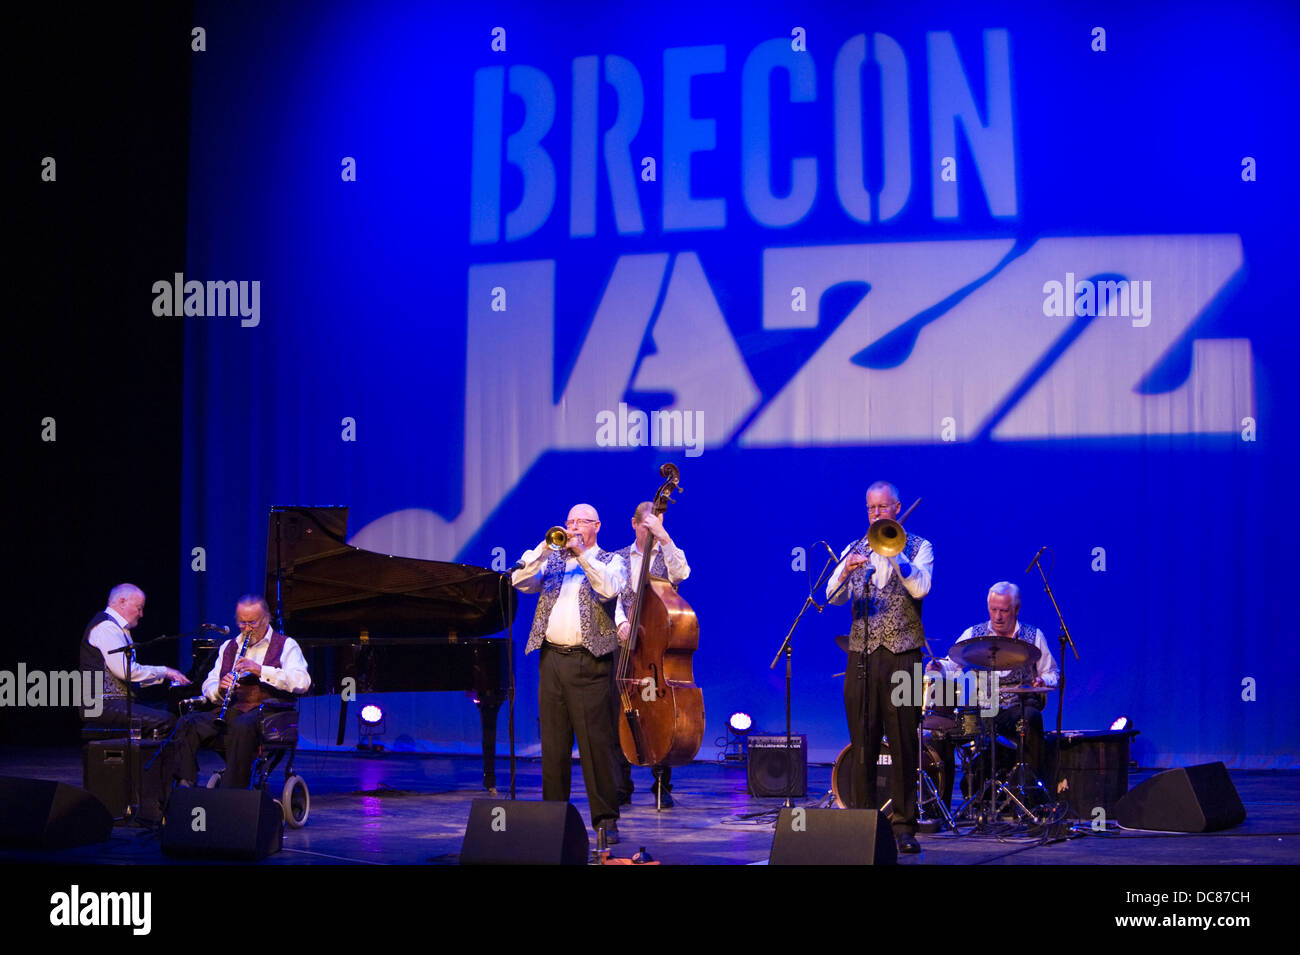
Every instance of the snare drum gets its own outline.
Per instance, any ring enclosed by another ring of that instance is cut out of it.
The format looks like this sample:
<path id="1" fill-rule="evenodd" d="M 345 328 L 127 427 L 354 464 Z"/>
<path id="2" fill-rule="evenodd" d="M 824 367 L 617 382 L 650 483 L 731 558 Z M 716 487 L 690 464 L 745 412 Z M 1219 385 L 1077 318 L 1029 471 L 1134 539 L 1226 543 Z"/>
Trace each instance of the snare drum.
<path id="1" fill-rule="evenodd" d="M 955 701 L 955 681 L 946 678 L 939 680 L 933 672 L 926 672 L 923 678 L 924 696 L 921 719 L 922 729 L 941 735 L 947 735 L 957 727 L 954 714 L 955 707 L 939 705 L 942 701 Z"/>
<path id="2" fill-rule="evenodd" d="M 954 708 L 954 728 L 946 733 L 948 738 L 956 740 L 968 740 L 978 738 L 983 732 L 982 720 L 979 706 L 963 706 Z"/>

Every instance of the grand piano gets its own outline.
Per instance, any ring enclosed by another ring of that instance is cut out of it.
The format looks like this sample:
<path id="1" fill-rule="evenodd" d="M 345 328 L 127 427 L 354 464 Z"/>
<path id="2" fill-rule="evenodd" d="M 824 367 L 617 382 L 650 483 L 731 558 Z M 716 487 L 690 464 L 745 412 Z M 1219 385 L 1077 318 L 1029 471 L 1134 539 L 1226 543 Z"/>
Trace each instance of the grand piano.
<path id="1" fill-rule="evenodd" d="M 342 696 L 337 742 L 342 745 L 351 693 L 383 691 L 472 691 L 479 710 L 482 730 L 483 784 L 488 791 L 496 789 L 495 754 L 498 713 L 512 686 L 509 638 L 496 636 L 511 627 L 518 606 L 507 576 L 482 567 L 377 554 L 346 544 L 348 508 L 275 506 L 269 516 L 265 592 L 273 608 L 275 626 L 301 644 L 312 675 L 312 692 Z"/>

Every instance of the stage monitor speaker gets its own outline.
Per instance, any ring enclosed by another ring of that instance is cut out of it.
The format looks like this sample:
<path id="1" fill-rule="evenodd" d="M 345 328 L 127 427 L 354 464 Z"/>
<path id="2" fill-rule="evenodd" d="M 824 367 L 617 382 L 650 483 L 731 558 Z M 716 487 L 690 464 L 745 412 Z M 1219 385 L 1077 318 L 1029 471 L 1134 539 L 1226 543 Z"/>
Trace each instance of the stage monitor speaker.
<path id="1" fill-rule="evenodd" d="M 782 808 L 777 822 L 769 858 L 769 865 L 897 865 L 897 847 L 891 827 L 885 815 L 877 810 L 855 809 L 824 809 Z"/>
<path id="2" fill-rule="evenodd" d="M 212 789 L 189 787 L 174 790 L 168 803 L 162 834 L 162 850 L 165 855 L 255 860 L 279 851 L 282 845 L 284 818 L 280 805 L 264 790 Z"/>
<path id="3" fill-rule="evenodd" d="M 150 740 L 136 741 L 134 753 L 128 749 L 128 738 L 89 741 L 83 748 L 83 786 L 103 802 L 115 818 L 122 818 L 131 796 L 132 786 L 128 766 L 133 762 L 139 785 L 139 818 L 146 822 L 155 823 L 162 821 L 159 807 L 163 799 L 162 760 L 154 758 L 162 745 L 162 741 Z"/>
<path id="4" fill-rule="evenodd" d="M 587 863 L 590 845 L 587 829 L 572 803 L 556 801 L 522 801 L 475 799 L 472 803 L 460 854 L 460 865 L 582 865 Z"/>
<path id="5" fill-rule="evenodd" d="M 750 735 L 747 740 L 747 770 L 749 795 L 757 797 L 792 797 L 801 798 L 806 796 L 807 764 L 807 749 L 806 736 L 793 734 L 790 739 L 790 750 L 786 749 L 787 737 L 783 734 L 778 736 L 762 736 Z"/>
<path id="6" fill-rule="evenodd" d="M 1194 833 L 1211 832 L 1235 827 L 1245 820 L 1246 812 L 1224 764 L 1215 762 L 1161 772 L 1136 786 L 1120 799 L 1116 807 L 1116 818 L 1123 828 Z"/>
<path id="7" fill-rule="evenodd" d="M 100 800 L 86 790 L 58 782 L 11 777 L 0 777 L 0 845 L 47 849 L 59 849 L 104 842 L 110 838 L 114 818 Z"/>

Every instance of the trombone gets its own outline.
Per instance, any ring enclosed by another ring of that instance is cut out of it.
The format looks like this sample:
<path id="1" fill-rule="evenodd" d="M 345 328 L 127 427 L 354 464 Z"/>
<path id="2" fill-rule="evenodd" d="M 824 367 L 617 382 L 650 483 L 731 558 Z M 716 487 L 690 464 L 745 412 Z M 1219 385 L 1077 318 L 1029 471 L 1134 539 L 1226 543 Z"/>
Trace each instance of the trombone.
<path id="1" fill-rule="evenodd" d="M 895 556 L 903 550 L 906 544 L 907 536 L 902 524 L 922 501 L 919 497 L 898 520 L 888 519 L 880 519 L 871 524 L 866 535 L 867 541 L 873 552 L 889 557 Z"/>
<path id="2" fill-rule="evenodd" d="M 888 558 L 901 553 L 906 544 L 907 536 L 902 524 L 922 501 L 918 497 L 902 516 L 896 521 L 892 519 L 882 519 L 872 522 L 866 534 L 850 545 L 849 552 L 865 539 L 872 551 Z M 833 600 L 849 580 L 849 575 L 845 574 L 835 591 L 828 600 Z"/>

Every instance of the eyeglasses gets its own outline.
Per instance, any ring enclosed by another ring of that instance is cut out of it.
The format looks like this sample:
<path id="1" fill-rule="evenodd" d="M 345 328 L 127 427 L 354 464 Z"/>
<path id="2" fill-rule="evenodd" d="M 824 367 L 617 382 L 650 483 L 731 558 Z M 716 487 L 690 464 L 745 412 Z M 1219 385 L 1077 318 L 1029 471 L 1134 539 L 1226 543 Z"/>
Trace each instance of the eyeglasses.
<path id="1" fill-rule="evenodd" d="M 890 510 L 898 506 L 898 502 L 892 502 L 892 503 L 880 505 L 869 505 L 867 509 L 869 513 L 874 512 L 881 512 Z"/>
<path id="2" fill-rule="evenodd" d="M 566 521 L 565 527 L 568 527 L 583 524 L 596 524 L 600 521 L 588 519 L 571 519 Z"/>

